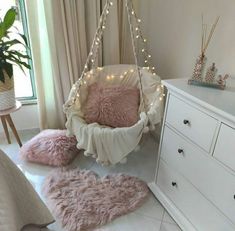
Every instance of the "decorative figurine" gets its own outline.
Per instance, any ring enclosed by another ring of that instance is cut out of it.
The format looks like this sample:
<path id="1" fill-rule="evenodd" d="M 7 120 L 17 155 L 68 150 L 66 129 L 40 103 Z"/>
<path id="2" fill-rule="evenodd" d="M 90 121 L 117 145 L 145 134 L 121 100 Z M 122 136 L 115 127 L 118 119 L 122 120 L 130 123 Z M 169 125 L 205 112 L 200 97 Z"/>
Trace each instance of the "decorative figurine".
<path id="1" fill-rule="evenodd" d="M 217 73 L 217 68 L 215 67 L 215 63 L 213 63 L 212 66 L 209 67 L 206 73 L 205 80 L 205 82 L 209 83 L 213 83 L 215 79 L 216 71 Z"/>
<path id="2" fill-rule="evenodd" d="M 217 82 L 220 86 L 221 85 L 225 86 L 226 84 L 226 78 L 227 80 L 229 76 L 227 73 L 223 78 L 221 74 L 220 76 L 219 74 Z"/>
<path id="3" fill-rule="evenodd" d="M 192 78 L 193 80 L 202 81 L 202 75 L 206 61 L 206 59 L 205 55 L 201 54 L 197 59 L 195 65 Z"/>

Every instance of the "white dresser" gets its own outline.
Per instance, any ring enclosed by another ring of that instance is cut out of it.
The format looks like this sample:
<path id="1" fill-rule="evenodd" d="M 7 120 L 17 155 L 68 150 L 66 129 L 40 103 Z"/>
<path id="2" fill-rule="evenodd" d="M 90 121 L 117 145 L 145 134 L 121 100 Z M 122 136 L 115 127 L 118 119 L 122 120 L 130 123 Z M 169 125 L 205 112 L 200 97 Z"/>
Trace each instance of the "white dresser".
<path id="1" fill-rule="evenodd" d="M 159 157 L 156 172 L 155 181 L 148 185 L 152 191 L 183 230 L 188 231 L 235 231 L 235 89 L 231 85 L 225 91 L 188 85 L 186 79 L 178 79 L 162 81 L 168 90 L 166 105 L 159 150 Z"/>

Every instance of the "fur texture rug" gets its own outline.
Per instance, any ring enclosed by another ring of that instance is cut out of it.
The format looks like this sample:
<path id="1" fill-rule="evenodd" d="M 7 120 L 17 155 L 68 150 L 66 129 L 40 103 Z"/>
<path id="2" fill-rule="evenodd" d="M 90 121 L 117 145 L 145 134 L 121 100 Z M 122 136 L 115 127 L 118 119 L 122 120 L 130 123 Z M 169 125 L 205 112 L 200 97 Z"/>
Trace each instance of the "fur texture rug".
<path id="1" fill-rule="evenodd" d="M 67 170 L 65 169 L 54 170 L 45 180 L 43 188 L 43 192 L 54 215 L 61 223 L 64 228 L 68 231 L 74 231 L 91 230 L 91 229 L 105 224 L 120 216 L 135 210 L 143 204 L 149 193 L 146 183 L 135 177 L 122 174 L 111 175 L 101 178 L 94 172 L 86 170 L 74 169 Z"/>
<path id="2" fill-rule="evenodd" d="M 66 137 L 66 130 L 60 130 L 48 129 L 41 132 L 30 140 L 24 144 L 20 150 L 20 155 L 22 159 L 32 162 L 37 163 L 54 166 L 64 166 L 70 163 L 75 157 L 79 152 L 76 146 L 77 142 L 75 136 L 71 137 Z"/>

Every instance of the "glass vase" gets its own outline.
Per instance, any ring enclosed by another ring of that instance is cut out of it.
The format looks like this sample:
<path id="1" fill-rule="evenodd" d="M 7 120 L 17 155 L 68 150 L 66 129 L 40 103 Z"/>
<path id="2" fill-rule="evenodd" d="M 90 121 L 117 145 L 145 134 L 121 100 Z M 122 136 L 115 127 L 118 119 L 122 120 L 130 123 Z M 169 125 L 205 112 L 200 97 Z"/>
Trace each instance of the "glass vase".
<path id="1" fill-rule="evenodd" d="M 203 79 L 202 75 L 203 73 L 206 61 L 206 56 L 204 55 L 200 55 L 197 59 L 195 64 L 193 73 L 192 78 L 193 80 L 202 81 Z"/>

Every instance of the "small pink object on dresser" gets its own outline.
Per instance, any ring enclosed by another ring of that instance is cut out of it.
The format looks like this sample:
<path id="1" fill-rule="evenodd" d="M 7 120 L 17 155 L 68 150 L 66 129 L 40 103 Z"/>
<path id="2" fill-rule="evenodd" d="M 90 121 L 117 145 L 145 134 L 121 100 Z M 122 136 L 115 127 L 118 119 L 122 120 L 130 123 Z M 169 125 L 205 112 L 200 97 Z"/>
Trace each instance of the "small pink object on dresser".
<path id="1" fill-rule="evenodd" d="M 64 166 L 70 163 L 75 157 L 79 151 L 76 146 L 77 142 L 76 137 L 66 137 L 66 130 L 57 130 L 49 129 L 41 132 L 30 140 L 24 144 L 20 150 L 20 154 L 23 159 L 31 162 L 38 163 L 46 165 L 55 166 Z"/>
<path id="2" fill-rule="evenodd" d="M 139 107 L 140 97 L 139 89 L 135 87 L 115 86 L 109 87 L 105 87 L 96 83 L 90 86 L 88 90 L 88 96 L 87 103 L 85 107 L 85 121 L 88 123 L 93 123 L 97 122 L 101 125 L 104 125 L 116 128 L 117 127 L 129 127 L 134 125 L 138 121 L 139 117 L 138 111 Z"/>

